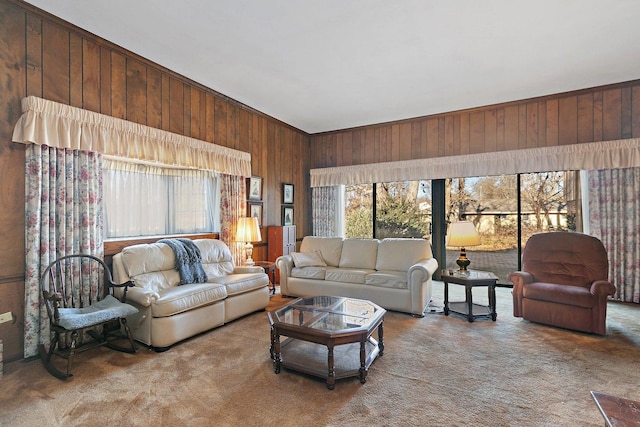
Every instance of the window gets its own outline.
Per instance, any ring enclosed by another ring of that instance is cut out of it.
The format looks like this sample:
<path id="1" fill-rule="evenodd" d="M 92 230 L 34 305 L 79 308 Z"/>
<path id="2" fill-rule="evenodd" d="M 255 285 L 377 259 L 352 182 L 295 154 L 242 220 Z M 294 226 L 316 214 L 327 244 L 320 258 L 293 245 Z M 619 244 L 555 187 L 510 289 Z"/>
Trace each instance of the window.
<path id="1" fill-rule="evenodd" d="M 214 172 L 207 171 L 161 168 L 144 165 L 105 160 L 103 179 L 105 238 L 197 233 L 219 231 L 219 208 L 220 192 L 218 179 Z"/>

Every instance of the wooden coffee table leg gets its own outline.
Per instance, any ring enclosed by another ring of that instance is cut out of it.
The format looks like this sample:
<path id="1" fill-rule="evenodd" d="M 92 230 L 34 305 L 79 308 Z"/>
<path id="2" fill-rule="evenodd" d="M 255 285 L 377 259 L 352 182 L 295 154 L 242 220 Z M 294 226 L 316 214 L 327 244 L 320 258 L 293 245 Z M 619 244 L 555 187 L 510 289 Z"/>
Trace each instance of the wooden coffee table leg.
<path id="1" fill-rule="evenodd" d="M 334 355 L 333 346 L 328 346 L 328 368 L 327 387 L 329 390 L 333 390 L 335 386 L 335 376 Z"/>
<path id="2" fill-rule="evenodd" d="M 281 352 L 280 337 L 275 330 L 272 329 L 272 340 L 273 356 L 274 370 L 276 374 L 279 374 L 281 370 Z"/>
<path id="3" fill-rule="evenodd" d="M 360 343 L 360 364 L 359 375 L 360 381 L 363 385 L 366 381 L 366 375 L 367 373 L 365 368 L 366 364 L 366 345 L 367 339 L 363 339 Z"/>

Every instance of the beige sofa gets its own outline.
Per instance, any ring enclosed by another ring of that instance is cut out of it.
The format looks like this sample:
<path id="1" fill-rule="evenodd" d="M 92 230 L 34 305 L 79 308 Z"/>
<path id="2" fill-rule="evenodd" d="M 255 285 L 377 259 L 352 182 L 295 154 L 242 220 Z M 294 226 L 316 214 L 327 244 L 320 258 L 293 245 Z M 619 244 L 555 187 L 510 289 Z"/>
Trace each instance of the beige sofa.
<path id="1" fill-rule="evenodd" d="M 113 257 L 113 273 L 117 284 L 132 279 L 136 285 L 127 291 L 127 302 L 137 308 L 139 312 L 127 319 L 135 339 L 158 350 L 164 350 L 175 343 L 228 322 L 255 311 L 265 309 L 269 302 L 269 280 L 262 267 L 236 267 L 229 249 L 222 241 L 211 239 L 193 240 L 202 255 L 202 266 L 208 278 L 208 282 L 179 285 L 180 276 L 175 267 L 174 251 L 166 243 L 141 244 L 127 247 Z"/>
<path id="2" fill-rule="evenodd" d="M 439 265 L 432 254 L 430 242 L 424 239 L 350 239 L 307 236 L 302 241 L 299 252 L 279 257 L 276 261 L 280 274 L 281 295 L 302 297 L 317 296 L 342 296 L 369 300 L 387 309 L 409 313 L 415 316 L 423 316 L 432 294 L 432 276 Z"/>

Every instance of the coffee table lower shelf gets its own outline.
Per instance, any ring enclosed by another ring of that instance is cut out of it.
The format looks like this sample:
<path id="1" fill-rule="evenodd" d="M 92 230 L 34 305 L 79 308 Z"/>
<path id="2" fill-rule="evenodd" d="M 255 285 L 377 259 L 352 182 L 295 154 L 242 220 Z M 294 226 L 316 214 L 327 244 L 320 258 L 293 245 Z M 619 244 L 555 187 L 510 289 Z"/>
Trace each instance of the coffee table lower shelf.
<path id="1" fill-rule="evenodd" d="M 292 370 L 328 380 L 328 385 L 334 381 L 329 381 L 330 373 L 328 358 L 329 350 L 327 346 L 292 338 L 288 338 L 281 343 L 280 366 Z M 360 377 L 361 383 L 365 384 L 367 371 L 380 352 L 377 339 L 369 337 L 365 344 L 365 361 L 364 372 L 361 372 L 360 359 L 360 342 L 338 345 L 333 348 L 335 379 L 341 379 L 351 377 Z"/>

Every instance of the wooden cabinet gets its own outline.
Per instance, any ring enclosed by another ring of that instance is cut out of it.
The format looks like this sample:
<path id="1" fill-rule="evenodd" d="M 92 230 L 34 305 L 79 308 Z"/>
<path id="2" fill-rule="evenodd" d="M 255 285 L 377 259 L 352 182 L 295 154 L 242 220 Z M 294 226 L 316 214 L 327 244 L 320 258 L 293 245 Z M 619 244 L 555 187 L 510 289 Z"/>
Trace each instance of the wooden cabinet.
<path id="1" fill-rule="evenodd" d="M 290 254 L 296 250 L 296 225 L 290 226 L 268 226 L 268 260 L 274 263 L 278 256 Z"/>

